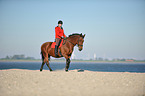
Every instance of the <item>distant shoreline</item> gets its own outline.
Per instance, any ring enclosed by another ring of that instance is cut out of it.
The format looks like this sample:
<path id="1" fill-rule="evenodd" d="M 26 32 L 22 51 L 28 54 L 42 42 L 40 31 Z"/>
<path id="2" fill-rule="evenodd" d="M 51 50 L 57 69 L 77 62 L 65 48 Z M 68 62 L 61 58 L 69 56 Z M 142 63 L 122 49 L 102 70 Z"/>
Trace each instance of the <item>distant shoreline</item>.
<path id="1" fill-rule="evenodd" d="M 140 63 L 145 64 L 145 62 L 141 61 L 102 61 L 88 60 L 71 60 L 71 62 L 84 62 L 97 63 Z M 0 62 L 41 62 L 43 61 L 39 59 L 37 60 L 7 60 L 3 59 L 5 60 L 0 60 Z M 65 62 L 65 59 L 57 59 L 59 60 L 55 59 L 51 59 L 50 62 Z"/>

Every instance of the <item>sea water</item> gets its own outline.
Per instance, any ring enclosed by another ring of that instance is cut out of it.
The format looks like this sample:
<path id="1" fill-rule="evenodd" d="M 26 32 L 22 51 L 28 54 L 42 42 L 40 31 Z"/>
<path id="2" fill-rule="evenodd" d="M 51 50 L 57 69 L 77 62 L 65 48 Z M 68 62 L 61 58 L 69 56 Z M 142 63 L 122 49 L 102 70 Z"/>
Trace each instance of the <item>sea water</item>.
<path id="1" fill-rule="evenodd" d="M 145 63 L 110 63 L 112 62 L 108 63 L 88 62 L 71 62 L 69 70 L 81 69 L 91 71 L 109 72 L 130 72 L 145 73 Z M 35 70 L 39 70 L 41 66 L 41 62 L 0 62 L 0 70 L 9 69 L 22 69 Z M 54 71 L 57 70 L 64 70 L 66 64 L 64 63 L 66 62 L 50 62 L 50 66 Z M 49 70 L 47 66 L 46 67 L 46 63 L 44 66 L 44 70 Z"/>

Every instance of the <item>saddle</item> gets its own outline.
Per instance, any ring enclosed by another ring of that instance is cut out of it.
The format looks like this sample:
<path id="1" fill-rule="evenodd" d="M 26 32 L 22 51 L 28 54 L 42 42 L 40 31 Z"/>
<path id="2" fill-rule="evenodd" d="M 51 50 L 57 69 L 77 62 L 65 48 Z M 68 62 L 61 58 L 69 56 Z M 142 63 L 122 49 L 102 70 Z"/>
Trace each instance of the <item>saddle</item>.
<path id="1" fill-rule="evenodd" d="M 54 42 L 51 44 L 51 48 L 55 48 L 56 42 Z M 63 43 L 63 39 L 62 39 L 60 44 L 59 47 L 60 48 L 61 47 Z"/>

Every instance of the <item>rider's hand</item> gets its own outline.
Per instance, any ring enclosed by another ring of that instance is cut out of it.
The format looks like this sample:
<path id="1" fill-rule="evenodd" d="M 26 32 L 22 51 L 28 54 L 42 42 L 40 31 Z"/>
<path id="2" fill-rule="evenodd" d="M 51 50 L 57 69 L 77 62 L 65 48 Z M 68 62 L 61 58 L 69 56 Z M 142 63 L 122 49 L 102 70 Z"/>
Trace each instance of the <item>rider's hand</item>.
<path id="1" fill-rule="evenodd" d="M 67 39 L 67 37 L 62 36 L 61 38 L 63 39 Z"/>
<path id="2" fill-rule="evenodd" d="M 62 38 L 65 39 L 67 39 L 67 37 Z"/>

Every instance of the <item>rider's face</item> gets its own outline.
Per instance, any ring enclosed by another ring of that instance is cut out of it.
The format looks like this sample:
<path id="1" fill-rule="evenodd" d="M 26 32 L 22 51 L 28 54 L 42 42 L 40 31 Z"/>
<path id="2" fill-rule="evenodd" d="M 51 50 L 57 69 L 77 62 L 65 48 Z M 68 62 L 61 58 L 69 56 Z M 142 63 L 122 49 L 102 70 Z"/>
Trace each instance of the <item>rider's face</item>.
<path id="1" fill-rule="evenodd" d="M 59 27 L 63 26 L 61 25 L 63 24 L 58 24 Z"/>

